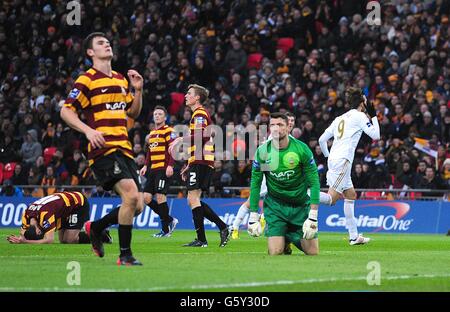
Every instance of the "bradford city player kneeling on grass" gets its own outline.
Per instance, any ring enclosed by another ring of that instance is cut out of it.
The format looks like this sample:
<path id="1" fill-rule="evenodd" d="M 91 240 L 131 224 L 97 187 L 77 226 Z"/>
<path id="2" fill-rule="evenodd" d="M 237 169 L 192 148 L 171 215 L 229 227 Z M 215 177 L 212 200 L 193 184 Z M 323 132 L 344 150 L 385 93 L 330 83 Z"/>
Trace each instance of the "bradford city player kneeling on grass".
<path id="1" fill-rule="evenodd" d="M 11 235 L 6 238 L 11 243 L 21 243 L 44 244 L 53 243 L 55 230 L 58 230 L 59 239 L 61 243 L 74 244 L 86 244 L 90 243 L 89 234 L 90 223 L 89 218 L 89 203 L 86 197 L 80 192 L 60 192 L 37 200 L 27 207 L 22 216 L 22 227 L 19 236 Z M 109 243 L 113 242 L 107 230 L 102 232 L 102 238 L 103 242 Z"/>

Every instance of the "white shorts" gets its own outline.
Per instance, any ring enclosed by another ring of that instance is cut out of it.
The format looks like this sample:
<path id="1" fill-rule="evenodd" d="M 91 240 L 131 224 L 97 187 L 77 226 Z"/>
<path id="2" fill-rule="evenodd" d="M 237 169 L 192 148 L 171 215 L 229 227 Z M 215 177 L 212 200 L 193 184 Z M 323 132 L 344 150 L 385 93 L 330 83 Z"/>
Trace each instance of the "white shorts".
<path id="1" fill-rule="evenodd" d="M 339 193 L 343 193 L 343 191 L 353 188 L 353 184 L 351 178 L 351 172 L 352 164 L 346 159 L 339 159 L 337 160 L 328 160 L 328 170 L 326 175 L 327 181 L 327 185 Z"/>
<path id="2" fill-rule="evenodd" d="M 261 185 L 260 193 L 260 197 L 264 197 L 267 193 L 268 192 L 267 187 L 267 185 L 265 175 L 263 175 L 263 179 Z"/>

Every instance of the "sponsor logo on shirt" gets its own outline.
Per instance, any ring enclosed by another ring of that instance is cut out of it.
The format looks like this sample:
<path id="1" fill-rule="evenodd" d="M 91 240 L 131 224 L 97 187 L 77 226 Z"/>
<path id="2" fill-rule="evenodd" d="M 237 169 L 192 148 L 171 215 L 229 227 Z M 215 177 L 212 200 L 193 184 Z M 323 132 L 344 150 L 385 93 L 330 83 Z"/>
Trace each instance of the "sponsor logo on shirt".
<path id="1" fill-rule="evenodd" d="M 294 177 L 295 171 L 293 170 L 289 170 L 285 171 L 277 172 L 270 171 L 270 175 L 274 178 L 279 181 L 285 181 L 289 180 L 293 175 Z"/>
<path id="2" fill-rule="evenodd" d="M 125 110 L 126 106 L 126 103 L 122 102 L 117 102 L 115 103 L 107 103 L 106 105 L 106 109 L 111 110 Z"/>
<path id="3" fill-rule="evenodd" d="M 73 88 L 68 97 L 71 98 L 75 99 L 76 98 L 77 98 L 81 91 L 76 88 Z"/>

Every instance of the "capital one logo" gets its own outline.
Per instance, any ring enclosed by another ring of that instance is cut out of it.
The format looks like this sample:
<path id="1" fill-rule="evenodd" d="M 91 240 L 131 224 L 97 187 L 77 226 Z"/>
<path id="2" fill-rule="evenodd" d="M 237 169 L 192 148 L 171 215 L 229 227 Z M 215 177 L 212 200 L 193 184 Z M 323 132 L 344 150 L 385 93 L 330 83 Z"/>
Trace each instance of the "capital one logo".
<path id="1" fill-rule="evenodd" d="M 81 25 L 81 6 L 79 2 L 77 1 L 69 1 L 66 6 L 66 9 L 71 11 L 67 15 L 66 19 L 67 25 L 71 26 L 76 25 Z"/>
<path id="2" fill-rule="evenodd" d="M 380 214 L 375 217 L 362 214 L 357 218 L 357 226 L 362 227 L 373 228 L 373 232 L 386 231 L 408 231 L 414 219 L 407 219 L 403 218 L 410 212 L 410 206 L 406 203 L 395 202 L 393 203 L 379 203 L 362 205 L 358 208 L 369 207 L 387 207 L 392 208 L 396 211 L 395 215 L 389 214 L 388 215 Z M 336 214 L 332 214 L 327 217 L 326 222 L 327 226 L 334 227 L 345 227 L 346 223 L 345 217 Z"/>

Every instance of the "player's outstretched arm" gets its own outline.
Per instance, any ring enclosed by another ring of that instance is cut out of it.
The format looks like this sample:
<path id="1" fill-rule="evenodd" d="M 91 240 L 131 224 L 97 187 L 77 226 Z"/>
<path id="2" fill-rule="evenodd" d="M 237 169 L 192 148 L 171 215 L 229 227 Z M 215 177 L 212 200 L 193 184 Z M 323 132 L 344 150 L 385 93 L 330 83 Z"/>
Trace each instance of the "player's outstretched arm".
<path id="1" fill-rule="evenodd" d="M 39 240 L 28 240 L 22 235 L 17 236 L 13 235 L 8 236 L 7 239 L 10 243 L 17 244 L 49 244 L 54 242 L 54 231 L 50 231 L 50 232 L 45 233 L 44 238 Z"/>

